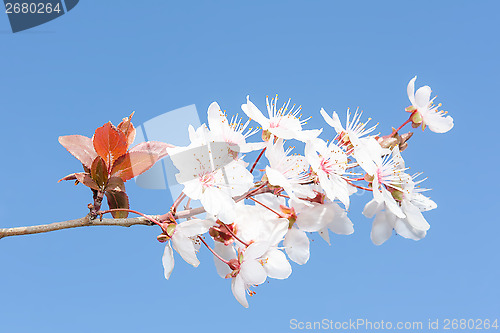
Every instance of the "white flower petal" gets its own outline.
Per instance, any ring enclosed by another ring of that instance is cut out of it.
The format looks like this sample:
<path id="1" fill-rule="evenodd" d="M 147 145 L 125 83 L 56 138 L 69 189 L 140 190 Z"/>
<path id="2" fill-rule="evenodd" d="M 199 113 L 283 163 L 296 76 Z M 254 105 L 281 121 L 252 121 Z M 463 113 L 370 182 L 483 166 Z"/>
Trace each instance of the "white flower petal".
<path id="1" fill-rule="evenodd" d="M 249 96 L 247 96 L 247 103 L 242 105 L 241 107 L 244 112 L 249 118 L 254 120 L 258 122 L 263 128 L 264 129 L 268 129 L 269 125 L 269 119 L 267 119 L 257 107 L 250 101 Z"/>
<path id="2" fill-rule="evenodd" d="M 214 187 L 206 188 L 200 200 L 203 206 L 207 212 L 213 215 L 218 216 L 222 212 L 228 213 L 228 214 L 232 212 L 235 203 L 231 196 L 225 193 L 219 189 Z"/>
<path id="3" fill-rule="evenodd" d="M 380 245 L 384 243 L 388 239 L 392 236 L 393 224 L 393 218 L 395 223 L 395 216 L 389 212 L 381 211 L 376 216 L 372 224 L 371 237 L 372 242 L 376 245 Z"/>
<path id="4" fill-rule="evenodd" d="M 320 111 L 320 112 L 324 119 L 330 126 L 334 128 L 338 135 L 340 133 L 345 130 L 344 129 L 341 124 L 338 114 L 334 111 L 331 118 L 323 108 Z"/>
<path id="5" fill-rule="evenodd" d="M 291 266 L 287 259 L 285 254 L 281 251 L 275 248 L 273 248 L 266 252 L 264 256 L 265 260 L 264 268 L 268 276 L 275 279 L 285 279 L 289 277 L 292 271 Z"/>
<path id="6" fill-rule="evenodd" d="M 415 99 L 416 105 L 414 105 L 418 108 L 428 108 L 430 104 L 431 87 L 427 86 L 423 86 L 418 89 L 415 94 Z"/>
<path id="7" fill-rule="evenodd" d="M 269 248 L 269 243 L 264 241 L 265 242 L 257 242 L 250 244 L 247 248 L 244 253 L 244 260 L 253 260 L 261 257 Z"/>
<path id="8" fill-rule="evenodd" d="M 162 262 L 164 269 L 164 275 L 167 280 L 168 280 L 173 270 L 174 266 L 174 260 L 173 251 L 170 245 L 170 242 L 167 242 L 165 246 L 164 253 L 162 257 Z"/>
<path id="9" fill-rule="evenodd" d="M 335 217 L 328 225 L 329 229 L 333 232 L 337 234 L 346 235 L 351 235 L 354 231 L 353 224 L 347 216 L 347 212 L 335 203 L 331 203 L 331 205 L 335 211 Z"/>
<path id="10" fill-rule="evenodd" d="M 398 217 L 401 218 L 405 218 L 405 215 L 401 208 L 393 197 L 388 190 L 383 187 L 382 188 L 382 193 L 386 207 L 387 208 L 394 214 Z"/>
<path id="11" fill-rule="evenodd" d="M 239 303 L 246 308 L 250 307 L 249 306 L 246 297 L 245 288 L 245 284 L 242 277 L 238 274 L 236 277 L 232 279 L 231 288 L 234 296 Z"/>
<path id="12" fill-rule="evenodd" d="M 285 238 L 284 243 L 285 248 L 286 252 L 290 259 L 300 265 L 305 264 L 308 260 L 310 255 L 309 248 L 309 240 L 305 232 L 300 230 L 296 228 L 290 228 Z"/>
<path id="13" fill-rule="evenodd" d="M 414 87 L 415 81 L 417 78 L 417 76 L 414 77 L 414 78 L 410 80 L 407 87 L 407 91 L 408 97 L 413 106 L 416 106 L 415 99 L 415 89 Z"/>
<path id="14" fill-rule="evenodd" d="M 222 131 L 222 127 L 224 126 L 228 126 L 227 119 L 223 114 L 220 107 L 217 102 L 212 102 L 209 107 L 207 113 L 208 119 L 208 123 L 211 131 L 215 131 L 217 132 Z"/>
<path id="15" fill-rule="evenodd" d="M 261 263 L 257 260 L 244 260 L 240 267 L 239 276 L 240 274 L 246 284 L 253 285 L 258 285 L 264 283 L 267 277 L 266 271 Z"/>
<path id="16" fill-rule="evenodd" d="M 373 199 L 371 201 L 366 204 L 363 211 L 363 215 L 367 217 L 367 218 L 371 218 L 379 211 L 383 208 L 383 204 L 379 203 L 377 200 Z"/>
<path id="17" fill-rule="evenodd" d="M 431 210 L 437 208 L 437 204 L 434 201 L 420 193 L 413 193 L 411 200 L 412 203 L 420 209 L 420 211 L 426 211 Z"/>
<path id="18" fill-rule="evenodd" d="M 296 223 L 299 228 L 304 231 L 309 232 L 315 232 L 320 230 L 326 227 L 329 223 L 333 221 L 335 217 L 335 212 L 334 208 L 330 205 L 326 204 L 319 204 L 315 203 L 312 207 L 308 207 L 302 210 L 296 219 Z"/>
<path id="19" fill-rule="evenodd" d="M 197 219 L 193 219 L 178 224 L 176 228 L 178 230 L 182 230 L 182 233 L 187 237 L 191 237 L 204 234 L 213 226 L 217 223 L 213 220 L 208 219 L 206 220 Z"/>
<path id="20" fill-rule="evenodd" d="M 409 224 L 414 228 L 418 230 L 427 231 L 430 227 L 430 226 L 423 216 L 421 212 L 417 207 L 407 200 L 403 200 L 402 204 L 402 208 L 406 216 L 406 218 Z"/>
<path id="21" fill-rule="evenodd" d="M 436 133 L 445 133 L 452 129 L 454 126 L 453 118 L 450 116 L 443 117 L 442 115 L 435 112 L 436 111 L 432 111 L 428 114 L 423 116 L 424 121 L 427 126 L 428 126 L 430 130 Z"/>
<path id="22" fill-rule="evenodd" d="M 236 252 L 233 246 L 229 245 L 225 246 L 225 245 L 221 243 L 216 241 L 214 244 L 214 250 L 219 256 L 228 261 L 232 259 L 236 259 Z M 219 259 L 217 257 L 213 256 L 217 272 L 221 278 L 225 278 L 227 274 L 231 273 L 232 271 L 227 264 L 223 262 Z"/>
<path id="23" fill-rule="evenodd" d="M 324 228 L 320 230 L 319 229 L 318 234 L 330 245 L 329 229 L 328 228 Z"/>
<path id="24" fill-rule="evenodd" d="M 410 226 L 405 220 L 399 219 L 397 219 L 394 229 L 398 235 L 399 235 L 405 238 L 414 240 L 416 241 L 421 239 L 425 237 L 426 235 L 426 231 L 417 230 Z"/>
<path id="25" fill-rule="evenodd" d="M 196 252 L 194 245 L 192 240 L 182 233 L 182 230 L 176 230 L 172 238 L 172 243 L 173 247 L 181 256 L 186 262 L 196 267 L 200 264 L 199 260 L 197 259 Z"/>

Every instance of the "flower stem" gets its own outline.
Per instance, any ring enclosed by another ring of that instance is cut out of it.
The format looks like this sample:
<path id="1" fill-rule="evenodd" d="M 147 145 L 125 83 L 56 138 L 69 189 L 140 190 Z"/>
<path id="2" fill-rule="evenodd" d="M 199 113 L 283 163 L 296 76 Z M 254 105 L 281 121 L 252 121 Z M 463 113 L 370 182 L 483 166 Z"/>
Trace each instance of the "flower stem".
<path id="1" fill-rule="evenodd" d="M 250 170 L 250 173 L 252 173 L 256 166 L 258 162 L 264 153 L 267 147 L 263 148 L 262 150 L 255 161 Z"/>
<path id="2" fill-rule="evenodd" d="M 174 214 L 175 213 L 178 207 L 182 201 L 186 198 L 186 194 L 185 194 L 182 192 L 179 196 L 174 202 L 171 208 L 171 210 Z"/>
<path id="3" fill-rule="evenodd" d="M 354 187 L 356 187 L 356 188 L 368 191 L 373 191 L 372 189 L 365 187 L 360 186 L 355 184 L 348 180 L 347 181 L 348 183 Z"/>
<path id="4" fill-rule="evenodd" d="M 224 222 L 220 221 L 220 222 L 226 229 L 231 235 L 234 238 L 241 243 L 247 247 L 249 246 L 249 244 L 243 241 L 237 236 L 233 232 Z"/>
<path id="5" fill-rule="evenodd" d="M 137 211 L 129 209 L 121 208 L 117 208 L 115 209 L 111 209 L 103 211 L 99 211 L 99 213 L 101 216 L 107 213 L 115 212 L 120 211 L 124 211 L 139 215 L 147 219 L 151 222 L 161 227 L 161 224 L 157 221 L 149 216 Z"/>
<path id="6" fill-rule="evenodd" d="M 398 132 L 406 125 L 411 122 L 411 120 L 413 116 L 417 111 L 418 110 L 416 110 L 412 112 L 409 117 L 404 123 L 391 133 L 391 135 L 392 135 Z"/>
<path id="7" fill-rule="evenodd" d="M 229 265 L 229 261 L 228 261 L 224 259 L 211 248 L 205 241 L 201 236 L 198 236 L 198 237 L 203 244 L 211 251 L 213 255 L 223 262 Z"/>
<path id="8" fill-rule="evenodd" d="M 282 214 L 279 213 L 257 200 L 252 197 L 247 198 L 259 204 L 269 210 L 276 214 L 281 218 L 283 218 Z"/>

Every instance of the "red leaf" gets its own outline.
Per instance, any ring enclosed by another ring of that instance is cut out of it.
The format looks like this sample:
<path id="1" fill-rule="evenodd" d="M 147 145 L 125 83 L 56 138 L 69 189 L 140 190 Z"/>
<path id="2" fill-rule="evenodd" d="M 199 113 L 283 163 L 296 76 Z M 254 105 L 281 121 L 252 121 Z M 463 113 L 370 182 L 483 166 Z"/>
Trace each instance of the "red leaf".
<path id="1" fill-rule="evenodd" d="M 111 177 L 120 177 L 124 181 L 131 179 L 141 174 L 149 169 L 159 160 L 159 156 L 146 151 L 131 151 L 119 158 L 115 163 L 111 171 Z"/>
<path id="2" fill-rule="evenodd" d="M 129 147 L 134 141 L 136 135 L 136 131 L 131 121 L 131 119 L 134 114 L 134 112 L 132 112 L 132 113 L 129 117 L 125 118 L 123 118 L 122 122 L 117 126 L 120 131 L 125 135 L 127 142 L 127 146 Z"/>
<path id="3" fill-rule="evenodd" d="M 110 178 L 109 179 L 106 187 L 106 191 L 118 191 L 116 192 L 122 191 L 120 192 L 125 192 L 125 186 L 124 182 L 121 178 L 117 177 L 112 177 Z"/>
<path id="4" fill-rule="evenodd" d="M 171 148 L 176 146 L 174 146 L 166 143 L 155 141 L 150 141 L 146 142 L 143 142 L 138 144 L 129 150 L 129 152 L 133 152 L 137 151 L 142 152 L 148 152 L 154 155 L 158 156 L 158 160 L 168 155 L 167 150 L 167 148 Z"/>
<path id="5" fill-rule="evenodd" d="M 90 175 L 91 173 L 91 178 L 95 181 L 98 186 L 105 187 L 108 181 L 108 171 L 105 162 L 102 157 L 99 156 L 98 155 L 92 164 Z"/>
<path id="6" fill-rule="evenodd" d="M 76 180 L 77 178 L 76 179 L 76 175 L 77 174 L 74 173 L 70 174 L 64 177 L 59 180 L 58 179 L 58 183 L 64 180 L 66 181 L 71 180 Z"/>
<path id="7" fill-rule="evenodd" d="M 91 178 L 90 174 L 86 173 L 76 173 L 75 175 L 78 181 L 88 187 L 95 190 L 99 190 L 99 187 L 95 181 Z"/>
<path id="8" fill-rule="evenodd" d="M 107 198 L 109 208 L 112 209 L 124 208 L 127 209 L 129 208 L 129 200 L 127 194 L 124 192 L 110 191 L 106 191 L 105 194 Z M 124 211 L 113 211 L 111 213 L 114 218 L 124 218 L 128 217 L 128 212 Z"/>
<path id="9" fill-rule="evenodd" d="M 96 130 L 93 139 L 93 143 L 95 150 L 99 156 L 103 158 L 107 166 L 111 167 L 116 160 L 121 156 L 125 154 L 127 150 L 127 142 L 124 134 L 109 122 L 104 125 Z"/>
<path id="10" fill-rule="evenodd" d="M 59 137 L 58 142 L 62 145 L 75 157 L 86 167 L 90 169 L 93 161 L 97 155 L 96 151 L 95 151 L 93 146 L 92 139 L 84 136 L 78 135 L 71 135 L 67 136 L 63 136 Z"/>
<path id="11" fill-rule="evenodd" d="M 88 187 L 89 187 L 95 190 L 99 190 L 99 188 L 95 181 L 92 179 L 89 173 L 85 173 L 81 172 L 83 173 L 74 173 L 67 176 L 59 180 L 58 182 L 60 182 L 64 180 L 76 180 L 75 186 L 79 183 L 81 183 Z"/>

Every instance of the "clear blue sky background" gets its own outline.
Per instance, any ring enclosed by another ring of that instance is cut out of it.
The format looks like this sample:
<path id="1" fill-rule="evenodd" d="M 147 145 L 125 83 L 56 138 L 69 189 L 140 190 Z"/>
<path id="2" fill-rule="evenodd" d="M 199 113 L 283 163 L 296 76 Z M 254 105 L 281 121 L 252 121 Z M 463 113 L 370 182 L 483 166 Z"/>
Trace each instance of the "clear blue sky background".
<path id="1" fill-rule="evenodd" d="M 6 15 L 0 12 L 0 109 L 2 114 L 0 181 L 0 225 L 4 227 L 48 223 L 84 216 L 91 193 L 85 188 L 56 180 L 82 167 L 57 141 L 59 135 L 80 134 L 91 136 L 95 128 L 110 120 L 116 123 L 135 109 L 136 125 L 172 109 L 194 104 L 202 111 L 215 99 L 230 113 L 238 113 L 247 93 L 262 107 L 265 95 L 279 93 L 282 98 L 292 97 L 313 119 L 309 128 L 324 127 L 318 112 L 321 106 L 344 114 L 346 107 L 359 107 L 380 124 L 379 131 L 386 132 L 406 119 L 406 84 L 416 74 L 418 87 L 428 83 L 455 120 L 455 128 L 445 136 L 418 130 L 404 156 L 409 166 L 429 177 L 426 185 L 440 208 L 425 215 L 432 227 L 427 237 L 419 242 L 394 237 L 378 248 L 369 239 L 371 222 L 360 214 L 369 196 L 354 197 L 350 215 L 357 231 L 349 237 L 334 237 L 330 248 L 317 236 L 311 245 L 311 261 L 305 266 L 293 265 L 293 275 L 286 281 L 272 280 L 257 288 L 248 310 L 237 304 L 230 290 L 230 281 L 219 279 L 207 250 L 200 251 L 201 264 L 196 270 L 178 258 L 170 281 L 164 280 L 161 262 L 163 246 L 156 241 L 157 229 L 148 227 L 75 229 L 39 235 L 7 238 L 0 241 L 0 319 L 2 332 L 217 332 L 289 332 L 289 319 L 312 321 L 327 318 L 336 321 L 364 318 L 374 321 L 424 321 L 449 318 L 500 318 L 498 184 L 498 90 L 500 44 L 497 1 L 388 1 L 384 2 L 310 1 L 195 2 L 191 1 L 110 1 L 82 0 L 71 12 L 40 27 L 12 35 Z M 150 213 L 165 212 L 169 206 L 167 193 L 142 189 L 128 182 L 133 208 Z"/>

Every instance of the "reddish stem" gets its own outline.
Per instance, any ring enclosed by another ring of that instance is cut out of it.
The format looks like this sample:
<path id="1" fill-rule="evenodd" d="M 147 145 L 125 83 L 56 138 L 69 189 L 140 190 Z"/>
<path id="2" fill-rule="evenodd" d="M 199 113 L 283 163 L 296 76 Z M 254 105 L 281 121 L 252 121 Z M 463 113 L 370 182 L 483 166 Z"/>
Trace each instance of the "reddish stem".
<path id="1" fill-rule="evenodd" d="M 264 153 L 267 147 L 263 148 L 262 150 L 255 161 L 250 170 L 250 173 L 252 173 L 256 166 L 258 162 Z"/>
<path id="2" fill-rule="evenodd" d="M 205 241 L 201 236 L 198 236 L 198 237 L 205 246 L 211 251 L 213 255 L 223 262 L 229 265 L 229 261 L 228 261 L 224 259 L 211 248 Z"/>
<path id="3" fill-rule="evenodd" d="M 226 224 L 221 221 L 220 222 L 226 229 L 231 235 L 234 238 L 247 247 L 249 246 L 249 244 L 243 241 L 237 236 L 233 232 Z"/>
<path id="4" fill-rule="evenodd" d="M 365 190 L 368 191 L 373 191 L 372 189 L 356 185 L 349 181 L 347 181 L 349 184 L 359 189 Z"/>
<path id="5" fill-rule="evenodd" d="M 175 213 L 178 207 L 182 201 L 186 198 L 186 194 L 185 194 L 182 192 L 179 196 L 174 202 L 171 208 L 171 210 L 174 214 Z"/>
<path id="6" fill-rule="evenodd" d="M 244 195 L 236 200 L 235 201 L 236 203 L 244 199 L 246 199 L 250 197 L 266 186 L 267 186 L 268 182 L 269 181 L 265 181 L 265 182 L 255 189 L 251 191 L 250 191 L 245 195 Z"/>
<path id="7" fill-rule="evenodd" d="M 391 135 L 392 135 L 398 132 L 406 125 L 411 122 L 411 120 L 413 116 L 417 111 L 418 110 L 416 110 L 412 112 L 409 117 L 404 123 L 391 133 Z"/>
<path id="8" fill-rule="evenodd" d="M 251 198 L 247 198 L 259 204 L 269 210 L 276 214 L 281 218 L 283 218 L 282 214 L 279 213 L 257 200 L 252 197 L 249 197 Z"/>
<path id="9" fill-rule="evenodd" d="M 146 215 L 140 212 L 134 210 L 122 208 L 118 208 L 116 209 L 111 209 L 103 211 L 100 211 L 99 214 L 104 215 L 104 214 L 119 211 L 124 211 L 139 215 L 145 218 L 151 222 L 161 227 L 161 226 L 160 222 L 157 221 L 149 216 Z"/>

